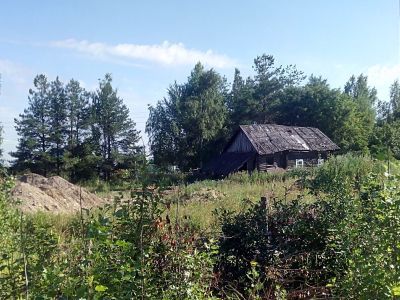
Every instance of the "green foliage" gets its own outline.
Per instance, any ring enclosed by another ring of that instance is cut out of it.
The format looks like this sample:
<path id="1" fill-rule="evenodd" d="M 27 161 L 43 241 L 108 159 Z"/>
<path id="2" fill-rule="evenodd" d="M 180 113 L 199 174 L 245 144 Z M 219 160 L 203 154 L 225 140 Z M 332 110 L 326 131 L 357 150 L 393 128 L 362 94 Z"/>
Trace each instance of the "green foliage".
<path id="1" fill-rule="evenodd" d="M 320 167 L 316 170 L 315 175 L 310 182 L 310 188 L 313 193 L 323 192 L 326 193 L 333 193 L 339 188 L 355 189 L 359 190 L 362 184 L 366 179 L 368 174 L 373 171 L 383 173 L 383 168 L 380 162 L 372 160 L 370 157 L 364 156 L 360 156 L 349 154 L 331 157 Z"/>
<path id="2" fill-rule="evenodd" d="M 50 153 L 51 149 L 51 127 L 50 102 L 49 91 L 50 85 L 45 75 L 37 75 L 34 80 L 34 85 L 35 89 L 30 89 L 28 98 L 29 102 L 28 108 L 24 110 L 24 114 L 20 114 L 19 119 L 15 119 L 16 126 L 16 130 L 19 136 L 19 142 L 16 152 L 11 154 L 17 159 L 14 165 L 14 170 L 23 171 L 27 169 L 39 174 L 46 175 L 48 171 L 52 166 Z"/>
<path id="3" fill-rule="evenodd" d="M 400 282 L 400 255 L 398 235 L 400 228 L 399 177 L 389 175 L 383 176 L 381 166 L 367 158 L 348 155 L 329 159 L 322 167 L 301 172 L 286 173 L 288 177 L 269 177 L 264 174 L 249 175 L 239 174 L 223 181 L 252 187 L 266 183 L 271 188 L 276 188 L 279 182 L 303 180 L 312 187 L 313 199 L 306 201 L 302 193 L 288 201 L 286 194 L 271 193 L 270 199 L 259 202 L 243 201 L 238 213 L 221 208 L 216 211 L 220 226 L 219 230 L 206 232 L 198 228 L 191 215 L 180 215 L 181 203 L 165 197 L 161 189 L 146 187 L 154 182 L 152 173 L 140 175 L 144 185 L 132 188 L 130 197 L 115 196 L 114 202 L 96 210 L 81 210 L 80 214 L 67 217 L 38 214 L 32 215 L 20 213 L 10 201 L 9 194 L 13 184 L 12 178 L 0 177 L 0 237 L 2 244 L 0 251 L 0 298 L 65 299 L 130 299 L 134 298 L 157 299 L 274 299 L 317 297 L 342 297 L 350 299 L 390 299 L 397 296 Z M 189 202 L 194 195 L 187 186 Z M 203 184 L 210 186 L 219 182 L 210 181 Z"/>
<path id="4" fill-rule="evenodd" d="M 2 159 L 3 151 L 2 147 L 3 139 L 3 127 L 1 126 L 1 122 L 0 124 L 0 167 L 2 164 Z"/>
<path id="5" fill-rule="evenodd" d="M 305 204 L 298 201 L 287 203 L 273 201 L 269 204 L 261 201 L 261 203 L 252 205 L 245 211 L 235 214 L 224 211 L 220 214 L 223 235 L 220 241 L 220 251 L 218 268 L 222 274 L 222 285 L 233 284 L 235 288 L 243 293 L 253 291 L 255 274 L 258 277 L 257 284 L 258 295 L 267 299 L 271 295 L 285 291 L 290 297 L 305 295 L 322 295 L 327 292 L 325 285 L 332 276 L 334 268 L 330 261 L 330 254 L 326 238 L 330 226 L 335 219 L 335 211 L 330 203 L 323 201 L 311 204 Z M 251 297 L 247 293 L 244 298 Z M 257 263 L 249 264 L 253 261 Z"/>
<path id="6" fill-rule="evenodd" d="M 235 70 L 235 74 L 231 92 L 229 96 L 227 105 L 230 113 L 231 128 L 234 129 L 241 124 L 263 123 L 276 122 L 277 117 L 282 111 L 276 109 L 280 102 L 280 98 L 284 95 L 284 89 L 294 86 L 304 79 L 303 73 L 297 70 L 294 65 L 290 65 L 285 67 L 281 66 L 276 66 L 273 56 L 264 54 L 254 59 L 254 64 L 253 68 L 257 74 L 254 77 L 243 80 L 238 69 Z"/>
<path id="7" fill-rule="evenodd" d="M 50 83 L 44 75 L 38 75 L 34 80 L 34 89 L 30 90 L 29 105 L 16 121 L 16 129 L 20 137 L 16 152 L 12 154 L 16 159 L 12 168 L 18 172 L 30 171 L 38 174 L 47 175 L 55 174 L 69 177 L 73 181 L 77 181 L 83 178 L 87 180 L 100 176 L 109 182 L 113 172 L 120 169 L 133 169 L 138 156 L 142 149 L 137 145 L 139 137 L 134 123 L 129 116 L 129 111 L 111 84 L 112 79 L 110 74 L 106 74 L 105 78 L 99 82 L 99 89 L 94 93 L 87 92 L 73 79 L 65 86 L 58 78 Z"/>
<path id="8" fill-rule="evenodd" d="M 286 171 L 274 172 L 269 172 L 255 171 L 250 173 L 246 172 L 239 172 L 231 174 L 225 179 L 235 183 L 247 184 L 248 183 L 252 184 L 274 182 L 283 182 L 287 180 L 294 179 L 299 179 L 304 183 L 307 178 L 314 174 L 315 170 L 311 168 L 298 168 Z"/>
<path id="9" fill-rule="evenodd" d="M 146 131 L 149 135 L 150 147 L 154 157 L 154 161 L 157 165 L 164 166 L 176 165 L 183 170 L 199 167 L 221 148 L 221 140 L 224 136 L 227 113 L 225 105 L 226 91 L 226 84 L 225 79 L 212 69 L 207 71 L 199 62 L 192 71 L 186 83 L 182 84 L 175 83 L 168 88 L 168 97 L 158 102 L 155 107 L 150 106 L 150 114 L 146 126 Z"/>
<path id="10" fill-rule="evenodd" d="M 91 124 L 92 130 L 92 141 L 97 156 L 101 157 L 101 162 L 99 168 L 101 176 L 107 181 L 111 179 L 111 172 L 115 169 L 114 165 L 121 165 L 128 162 L 129 159 L 135 160 L 135 155 L 141 149 L 137 145 L 139 138 L 138 133 L 135 129 L 135 125 L 129 116 L 129 110 L 123 103 L 122 99 L 117 96 L 117 91 L 112 86 L 112 79 L 110 74 L 106 74 L 104 79 L 99 81 L 99 88 L 94 94 L 92 106 L 92 120 Z"/>
<path id="11" fill-rule="evenodd" d="M 365 181 L 359 198 L 354 199 L 349 213 L 342 219 L 338 223 L 331 232 L 331 243 L 336 245 L 335 251 L 339 253 L 345 253 L 344 257 L 347 267 L 343 275 L 337 278 L 338 293 L 352 299 L 390 299 L 396 295 L 400 278 L 400 247 L 398 235 L 400 228 L 400 202 L 399 177 L 390 177 L 384 181 L 376 175 L 372 175 Z"/>
<path id="12" fill-rule="evenodd" d="M 318 128 L 339 145 L 343 154 L 349 151 L 367 154 L 374 134 L 377 101 L 376 90 L 368 85 L 367 77 L 362 74 L 350 77 L 343 90 L 331 88 L 325 79 L 311 75 L 306 83 L 301 84 L 306 77 L 292 65 L 284 67 L 275 64 L 275 59 L 270 55 L 263 54 L 254 60 L 254 75 L 244 79 L 236 68 L 229 93 L 222 77 L 213 70 L 205 71 L 200 64 L 196 65 L 185 84 L 171 84 L 167 97 L 150 108 L 150 116 L 146 126 L 146 131 L 150 137 L 151 151 L 154 156 L 154 162 L 160 166 L 176 165 L 184 170 L 201 167 L 210 157 L 220 152 L 228 139 L 240 124 L 273 123 L 295 126 L 309 126 Z M 397 107 L 399 91 L 398 85 L 394 84 L 391 91 L 393 107 Z M 375 139 L 376 144 L 381 146 L 385 141 L 381 139 Z M 393 144 L 395 144 L 397 134 L 393 134 Z"/>
<path id="13" fill-rule="evenodd" d="M 1 181 L 0 198 L 0 236 L 2 243 L 0 251 L 0 298 L 67 299 L 130 299 L 134 298 L 153 299 L 213 299 L 212 285 L 214 258 L 218 251 L 212 240 L 204 239 L 200 240 L 189 218 L 177 219 L 173 225 L 168 217 L 162 217 L 163 203 L 158 190 L 150 190 L 143 186 L 141 190 L 132 193 L 130 198 L 116 197 L 113 204 L 104 206 L 97 211 L 82 210 L 80 215 L 69 220 L 67 226 L 62 228 L 62 235 L 57 235 L 54 221 L 50 217 L 23 215 L 9 204 L 9 192 L 13 181 L 7 178 Z M 173 211 L 168 208 L 168 214 Z"/>

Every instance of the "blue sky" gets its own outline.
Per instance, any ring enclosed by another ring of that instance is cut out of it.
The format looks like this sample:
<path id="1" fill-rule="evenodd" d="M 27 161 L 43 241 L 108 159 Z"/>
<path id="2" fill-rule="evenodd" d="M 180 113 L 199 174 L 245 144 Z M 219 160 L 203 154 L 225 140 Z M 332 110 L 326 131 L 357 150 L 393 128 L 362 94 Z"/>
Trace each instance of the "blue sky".
<path id="1" fill-rule="evenodd" d="M 153 104 L 164 96 L 169 85 L 175 80 L 181 82 L 185 80 L 196 62 L 200 60 L 208 67 L 213 67 L 230 80 L 236 66 L 246 75 L 251 75 L 253 58 L 263 53 L 272 54 L 278 64 L 295 64 L 308 75 L 312 74 L 324 76 L 333 87 L 342 87 L 350 75 L 363 73 L 369 76 L 370 84 L 377 87 L 380 99 L 387 99 L 389 86 L 400 74 L 399 25 L 399 0 L 349 0 L 331 1 L 325 0 L 227 1 L 223 0 L 183 1 L 16 1 L 10 1 L 0 3 L 0 72 L 2 76 L 2 85 L 0 99 L 0 122 L 4 125 L 5 137 L 3 148 L 7 152 L 14 150 L 17 143 L 17 136 L 13 128 L 13 120 L 27 105 L 27 95 L 35 74 L 44 73 L 52 80 L 58 75 L 62 80 L 77 79 L 88 89 L 96 88 L 98 80 L 108 72 L 112 73 L 115 85 L 124 99 L 138 128 L 144 133 L 148 104 Z"/>

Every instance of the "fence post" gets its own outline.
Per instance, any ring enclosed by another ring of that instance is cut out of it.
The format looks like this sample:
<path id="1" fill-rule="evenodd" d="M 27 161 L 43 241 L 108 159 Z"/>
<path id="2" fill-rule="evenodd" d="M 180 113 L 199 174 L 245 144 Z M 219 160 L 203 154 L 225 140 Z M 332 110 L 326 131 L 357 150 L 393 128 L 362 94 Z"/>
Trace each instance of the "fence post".
<path id="1" fill-rule="evenodd" d="M 262 196 L 260 202 L 260 206 L 263 212 L 265 219 L 266 228 L 267 240 L 268 244 L 270 244 L 270 240 L 269 223 L 268 225 L 269 219 L 269 200 L 268 196 Z"/>

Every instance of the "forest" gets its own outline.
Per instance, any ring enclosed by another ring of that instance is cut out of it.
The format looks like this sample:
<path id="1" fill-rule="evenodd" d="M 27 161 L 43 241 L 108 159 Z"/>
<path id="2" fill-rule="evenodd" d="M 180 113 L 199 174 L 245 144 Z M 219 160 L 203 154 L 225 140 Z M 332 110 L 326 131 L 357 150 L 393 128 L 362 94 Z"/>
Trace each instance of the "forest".
<path id="1" fill-rule="evenodd" d="M 391 85 L 389 99 L 378 99 L 376 89 L 369 85 L 367 75 L 352 75 L 342 88 L 332 88 L 325 78 L 305 74 L 294 65 L 280 66 L 271 55 L 264 54 L 254 58 L 253 75 L 244 78 L 239 69 L 235 70 L 232 82 L 216 71 L 197 63 L 184 83 L 172 82 L 165 96 L 150 108 L 145 131 L 149 138 L 148 150 L 124 101 L 113 86 L 112 74 L 105 74 L 94 91 L 85 90 L 75 78 L 66 83 L 40 74 L 33 79 L 33 86 L 28 92 L 28 105 L 14 121 L 19 140 L 10 165 L 1 164 L 0 171 L 0 299 L 397 299 L 400 295 L 400 86 L 397 80 Z M 276 124 L 317 127 L 341 148 L 320 167 L 298 168 L 279 173 L 256 172 L 232 174 L 221 180 L 201 177 L 199 170 L 221 150 L 240 124 Z M 104 205 L 69 213 L 25 212 L 19 208 L 20 200 L 13 197 L 13 190 L 19 175 L 33 173 L 48 177 L 57 175 L 109 201 Z"/>

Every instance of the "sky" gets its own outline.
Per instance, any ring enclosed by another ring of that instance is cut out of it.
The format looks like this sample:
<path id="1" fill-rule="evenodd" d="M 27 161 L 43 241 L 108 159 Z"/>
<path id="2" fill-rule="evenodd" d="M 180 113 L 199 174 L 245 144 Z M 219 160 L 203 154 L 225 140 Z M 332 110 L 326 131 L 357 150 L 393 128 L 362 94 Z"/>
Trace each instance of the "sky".
<path id="1" fill-rule="evenodd" d="M 99 79 L 107 73 L 112 73 L 114 85 L 127 106 L 143 137 L 147 141 L 144 129 L 148 114 L 148 105 L 153 105 L 165 96 L 169 85 L 175 81 L 185 82 L 196 62 L 200 61 L 208 68 L 214 68 L 231 82 L 236 67 L 246 76 L 253 75 L 252 68 L 254 58 L 264 53 L 273 55 L 278 65 L 294 64 L 307 75 L 312 74 L 326 78 L 332 87 L 341 89 L 352 74 L 364 74 L 368 76 L 370 85 L 376 87 L 381 100 L 388 100 L 390 84 L 400 77 L 400 17 L 399 0 L 274 0 L 250 0 L 246 1 L 220 0 L 185 1 L 181 0 L 111 1 L 72 0 L 68 1 L 31 1 L 5 0 L 0 3 L 0 66 L 1 80 L 0 103 L 0 121 L 4 129 L 4 159 L 10 159 L 9 152 L 14 151 L 19 139 L 14 129 L 14 120 L 28 105 L 28 90 L 32 88 L 35 75 L 44 74 L 52 81 L 58 76 L 65 82 L 73 78 L 80 81 L 87 90 L 95 90 Z"/>

